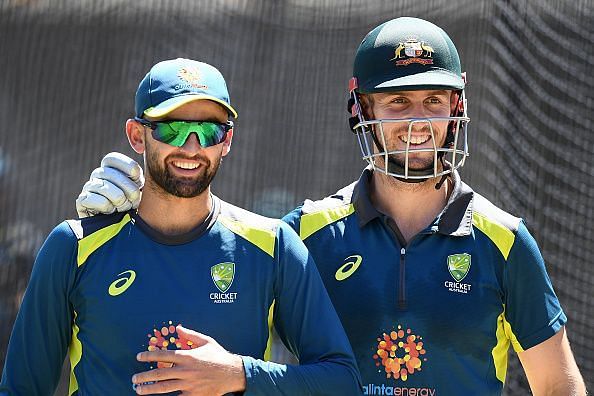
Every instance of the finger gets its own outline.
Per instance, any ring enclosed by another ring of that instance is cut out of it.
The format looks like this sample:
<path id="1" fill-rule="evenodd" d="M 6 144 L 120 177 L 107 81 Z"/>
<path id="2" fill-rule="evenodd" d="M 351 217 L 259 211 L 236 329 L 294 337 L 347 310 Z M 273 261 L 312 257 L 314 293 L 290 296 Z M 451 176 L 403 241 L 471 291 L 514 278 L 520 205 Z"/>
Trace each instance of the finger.
<path id="1" fill-rule="evenodd" d="M 119 188 L 130 202 L 140 201 L 141 193 L 139 186 L 124 173 L 114 168 L 104 166 L 95 169 L 91 174 L 90 179 L 100 179 L 108 181 Z"/>
<path id="2" fill-rule="evenodd" d="M 106 179 L 93 178 L 84 185 L 83 190 L 89 193 L 97 194 L 102 196 L 109 200 L 114 207 L 121 207 L 126 204 L 128 200 L 124 192 L 118 186 L 114 184 L 110 181 Z"/>
<path id="3" fill-rule="evenodd" d="M 132 382 L 135 384 L 142 384 L 148 382 L 160 381 L 176 379 L 181 379 L 184 377 L 182 375 L 184 371 L 180 368 L 173 366 L 175 367 L 169 368 L 160 368 L 138 373 L 134 374 L 132 377 Z"/>
<path id="4" fill-rule="evenodd" d="M 141 362 L 164 362 L 175 363 L 179 364 L 183 362 L 185 358 L 185 351 L 175 350 L 156 350 L 154 351 L 147 351 L 141 352 L 137 354 L 137 360 Z"/>
<path id="5" fill-rule="evenodd" d="M 155 394 L 160 394 L 183 390 L 184 382 L 180 380 L 167 380 L 151 384 L 136 385 L 135 387 L 136 393 L 140 395 Z"/>
<path id="6" fill-rule="evenodd" d="M 116 210 L 115 206 L 106 198 L 102 195 L 92 192 L 82 192 L 79 196 L 76 201 L 76 206 L 77 212 L 80 218 L 91 216 L 101 213 L 108 214 L 115 212 Z"/>
<path id="7" fill-rule="evenodd" d="M 192 341 L 195 347 L 199 347 L 207 344 L 214 341 L 212 338 L 206 335 L 184 327 L 181 325 L 176 326 L 176 332 L 181 339 L 189 340 Z"/>
<path id="8" fill-rule="evenodd" d="M 116 152 L 109 153 L 102 159 L 101 164 L 102 167 L 110 167 L 119 170 L 136 183 L 138 187 L 142 187 L 144 183 L 144 177 L 142 169 L 138 163 L 129 157 L 123 154 Z"/>

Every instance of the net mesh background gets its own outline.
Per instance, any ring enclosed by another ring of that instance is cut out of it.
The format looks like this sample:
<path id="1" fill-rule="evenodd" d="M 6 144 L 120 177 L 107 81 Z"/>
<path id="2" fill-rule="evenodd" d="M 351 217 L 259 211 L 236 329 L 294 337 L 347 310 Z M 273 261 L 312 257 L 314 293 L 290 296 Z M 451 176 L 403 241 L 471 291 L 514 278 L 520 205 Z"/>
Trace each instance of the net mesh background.
<path id="1" fill-rule="evenodd" d="M 216 65 L 227 79 L 233 103 L 239 112 L 231 155 L 226 158 L 214 183 L 214 192 L 229 202 L 269 216 L 279 216 L 305 199 L 325 196 L 356 179 L 364 166 L 354 136 L 348 129 L 346 107 L 348 81 L 355 50 L 366 33 L 379 23 L 398 16 L 417 16 L 432 21 L 446 30 L 456 44 L 469 79 L 467 91 L 471 121 L 469 132 L 471 156 L 462 173 L 467 182 L 497 205 L 525 219 L 541 247 L 552 280 L 569 319 L 567 327 L 575 356 L 590 389 L 594 384 L 593 308 L 594 262 L 594 200 L 593 67 L 594 18 L 591 0 L 562 1 L 390 0 L 294 0 L 142 1 L 6 0 L 0 3 L 0 148 L 0 363 L 4 358 L 9 335 L 38 248 L 51 229 L 63 219 L 76 217 L 74 201 L 84 182 L 106 152 L 119 151 L 137 158 L 129 147 L 123 132 L 124 121 L 133 114 L 134 93 L 140 79 L 156 61 L 177 57 L 189 57 Z M 516 357 L 512 354 L 504 393 L 527 393 L 528 385 Z M 287 359 L 286 354 L 276 353 L 277 359 Z M 65 393 L 63 381 L 57 393 Z"/>

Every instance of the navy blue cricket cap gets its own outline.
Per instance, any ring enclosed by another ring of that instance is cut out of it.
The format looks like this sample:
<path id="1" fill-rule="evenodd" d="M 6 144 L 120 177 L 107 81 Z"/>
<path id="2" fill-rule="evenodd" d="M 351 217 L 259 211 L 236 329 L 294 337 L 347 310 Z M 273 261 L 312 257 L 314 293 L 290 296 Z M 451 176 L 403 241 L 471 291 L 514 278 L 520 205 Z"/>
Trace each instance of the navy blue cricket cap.
<path id="1" fill-rule="evenodd" d="M 223 106 L 232 117 L 237 118 L 237 111 L 231 106 L 229 95 L 224 77 L 216 68 L 206 63 L 182 58 L 163 61 L 155 64 L 141 81 L 136 92 L 135 103 L 135 109 L 136 117 L 142 118 L 146 116 L 154 118 L 160 118 L 187 103 L 198 100 L 211 100 Z"/>
<path id="2" fill-rule="evenodd" d="M 378 26 L 368 33 L 361 43 L 356 53 L 353 72 L 358 84 L 358 91 L 362 93 L 390 92 L 408 90 L 440 89 L 457 90 L 465 89 L 465 82 L 461 72 L 460 59 L 456 48 L 449 36 L 441 28 L 426 20 L 409 17 L 401 17 L 386 22 Z"/>

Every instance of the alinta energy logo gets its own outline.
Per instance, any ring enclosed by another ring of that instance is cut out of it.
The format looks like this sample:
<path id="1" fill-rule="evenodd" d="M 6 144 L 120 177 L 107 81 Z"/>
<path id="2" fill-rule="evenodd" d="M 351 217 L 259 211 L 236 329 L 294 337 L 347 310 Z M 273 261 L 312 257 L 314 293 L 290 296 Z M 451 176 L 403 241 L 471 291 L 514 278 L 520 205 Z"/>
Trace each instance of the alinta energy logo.
<path id="1" fill-rule="evenodd" d="M 153 334 L 146 334 L 149 339 L 147 350 L 149 351 L 164 350 L 187 350 L 196 348 L 192 341 L 179 337 L 176 332 L 176 326 L 174 326 L 172 321 L 168 321 L 166 324 L 165 321 L 159 329 L 157 325 L 153 330 Z M 158 368 L 166 367 L 170 367 L 169 363 L 158 362 L 157 365 Z M 151 365 L 151 369 L 156 368 Z"/>
<path id="2" fill-rule="evenodd" d="M 208 89 L 207 86 L 200 83 L 201 77 L 200 71 L 196 67 L 188 66 L 189 67 L 184 67 L 179 70 L 178 75 L 179 78 L 185 82 L 181 84 L 176 84 L 174 88 L 177 90 L 182 89 L 189 89 L 193 88 L 202 89 Z"/>
<path id="3" fill-rule="evenodd" d="M 420 387 L 406 387 L 402 382 L 406 382 L 410 376 L 414 375 L 422 370 L 422 366 L 428 360 L 425 356 L 426 352 L 422 336 L 417 335 L 409 328 L 404 329 L 400 324 L 397 328 L 387 333 L 384 332 L 381 336 L 377 338 L 377 343 L 374 347 L 374 352 L 373 357 L 376 367 L 384 369 L 378 369 L 378 373 L 384 372 L 387 379 L 392 379 L 397 382 L 394 384 L 377 384 L 371 383 L 364 385 L 362 390 L 364 395 L 404 395 L 433 396 L 436 392 L 436 388 Z"/>
<path id="4" fill-rule="evenodd" d="M 404 330 L 400 324 L 396 330 L 392 330 L 389 334 L 385 333 L 376 339 L 378 341 L 376 354 L 373 355 L 377 367 L 383 366 L 387 378 L 401 379 L 403 381 L 408 380 L 408 375 L 412 375 L 417 371 L 421 371 L 422 362 L 427 360 L 421 356 L 425 354 L 424 343 L 421 336 L 413 334 L 411 329 Z"/>

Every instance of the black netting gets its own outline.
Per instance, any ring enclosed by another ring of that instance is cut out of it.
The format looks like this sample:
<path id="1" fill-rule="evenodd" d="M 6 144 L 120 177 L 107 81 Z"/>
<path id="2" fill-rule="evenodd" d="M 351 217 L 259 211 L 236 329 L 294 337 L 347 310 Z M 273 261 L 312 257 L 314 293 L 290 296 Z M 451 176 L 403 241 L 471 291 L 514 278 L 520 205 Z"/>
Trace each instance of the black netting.
<path id="1" fill-rule="evenodd" d="M 227 79 L 233 103 L 239 112 L 232 153 L 224 163 L 215 183 L 215 192 L 228 201 L 266 215 L 278 216 L 305 198 L 322 197 L 357 178 L 363 166 L 354 135 L 348 131 L 345 107 L 353 55 L 364 34 L 383 21 L 406 14 L 427 19 L 443 27 L 457 44 L 468 78 L 471 157 L 462 175 L 478 191 L 512 213 L 524 217 L 540 244 L 556 289 L 569 318 L 568 331 L 576 359 L 590 387 L 594 386 L 593 300 L 594 270 L 589 266 L 594 259 L 594 172 L 593 95 L 593 65 L 594 19 L 592 1 L 384 0 L 291 0 L 145 1 L 5 0 L 0 3 L 0 299 L 0 358 L 3 362 L 9 333 L 38 247 L 51 228 L 62 219 L 75 217 L 74 200 L 84 182 L 105 153 L 116 150 L 132 155 L 123 133 L 123 123 L 132 113 L 135 87 L 148 68 L 159 60 L 182 56 L 205 61 L 218 66 Z M 508 394 L 526 393 L 527 385 L 516 358 L 512 358 L 506 387 Z"/>

